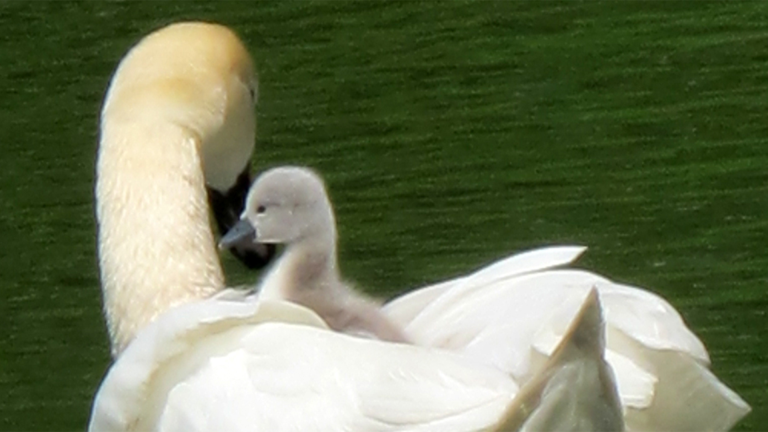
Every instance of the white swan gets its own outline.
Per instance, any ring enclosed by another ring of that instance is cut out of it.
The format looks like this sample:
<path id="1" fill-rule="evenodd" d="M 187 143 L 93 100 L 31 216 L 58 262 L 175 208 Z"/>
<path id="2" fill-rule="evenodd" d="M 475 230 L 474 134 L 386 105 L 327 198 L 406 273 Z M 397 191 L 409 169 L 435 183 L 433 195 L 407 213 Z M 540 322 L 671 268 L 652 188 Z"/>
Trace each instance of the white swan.
<path id="1" fill-rule="evenodd" d="M 110 86 L 103 109 L 96 186 L 99 252 L 106 313 L 115 360 L 95 397 L 89 431 L 201 430 L 231 431 L 388 430 L 458 431 L 491 430 L 509 416 L 518 387 L 508 374 L 443 350 L 351 337 L 328 330 L 321 319 L 310 310 L 288 302 L 227 298 L 208 216 L 206 184 L 226 196 L 230 187 L 237 186 L 253 144 L 253 81 L 250 57 L 234 34 L 221 26 L 199 23 L 169 25 L 143 39 L 121 62 Z"/>
<path id="2" fill-rule="evenodd" d="M 260 285 L 259 298 L 264 299 L 279 299 L 291 301 L 313 309 L 332 329 L 348 333 L 370 335 L 382 340 L 406 343 L 407 339 L 401 328 L 380 311 L 380 304 L 355 291 L 341 279 L 338 271 L 336 245 L 337 239 L 334 213 L 321 178 L 309 169 L 300 167 L 279 167 L 267 171 L 259 176 L 249 191 L 241 221 L 230 230 L 220 241 L 221 248 L 248 241 L 287 245 L 282 256 Z"/>
<path id="3" fill-rule="evenodd" d="M 461 358 L 417 347 L 352 338 L 324 330 L 321 320 L 309 310 L 288 303 L 227 301 L 208 216 L 206 184 L 226 198 L 242 173 L 253 146 L 253 97 L 255 86 L 249 56 L 235 35 L 221 26 L 197 23 L 175 24 L 148 36 L 123 59 L 111 83 L 103 111 L 96 187 L 100 261 L 105 307 L 114 354 L 119 356 L 102 384 L 94 402 L 89 430 L 238 430 L 289 428 L 397 430 L 468 430 L 489 427 L 506 414 L 516 387 L 505 372 L 477 365 L 478 361 L 512 365 L 521 351 L 529 363 L 526 375 L 537 376 L 531 369 L 568 325 L 568 311 L 578 311 L 586 295 L 578 289 L 558 298 L 568 306 L 562 315 L 554 309 L 546 326 L 553 333 L 497 345 L 501 333 L 496 327 L 504 309 L 498 306 L 483 313 L 487 300 L 503 296 L 500 286 L 512 280 L 510 299 L 523 285 L 540 276 L 546 283 L 550 267 L 567 264 L 581 252 L 573 248 L 549 249 L 512 258 L 473 275 L 413 293 L 385 307 L 385 311 L 427 345 L 445 345 L 458 350 Z M 654 350 L 668 341 L 631 334 L 622 341 L 625 354 L 646 369 L 668 351 Z M 723 387 L 701 401 L 715 412 L 724 412 L 731 423 L 746 413 L 746 404 L 732 409 L 718 405 L 728 389 Z M 682 349 L 680 375 L 696 386 L 708 369 Z M 680 379 L 668 368 L 650 384 L 652 408 L 665 386 L 675 388 Z M 286 412 L 294 413 L 299 402 L 304 412 L 316 415 L 311 425 L 286 420 Z M 623 313 L 614 312 L 607 339 L 611 338 Z M 629 318 L 652 316 L 640 311 Z M 493 354 L 488 358 L 477 359 L 481 352 Z M 674 418 L 673 410 L 659 411 Z"/>

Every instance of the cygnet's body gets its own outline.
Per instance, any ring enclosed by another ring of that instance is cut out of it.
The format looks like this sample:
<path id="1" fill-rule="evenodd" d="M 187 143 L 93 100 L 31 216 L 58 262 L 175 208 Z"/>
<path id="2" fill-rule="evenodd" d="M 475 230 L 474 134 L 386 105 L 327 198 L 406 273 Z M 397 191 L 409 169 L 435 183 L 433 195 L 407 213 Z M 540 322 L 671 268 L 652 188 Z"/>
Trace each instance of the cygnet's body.
<path id="1" fill-rule="evenodd" d="M 383 340 L 399 342 L 407 341 L 403 331 L 381 312 L 379 303 L 357 292 L 341 278 L 338 270 L 336 245 L 337 237 L 333 210 L 321 178 L 310 169 L 298 167 L 282 167 L 268 170 L 258 178 L 249 192 L 241 222 L 221 240 L 222 247 L 241 242 L 245 238 L 254 238 L 257 243 L 285 244 L 286 248 L 282 257 L 266 276 L 260 290 L 260 297 L 267 299 L 284 299 L 309 307 L 319 314 L 332 329 L 348 333 L 371 336 Z"/>

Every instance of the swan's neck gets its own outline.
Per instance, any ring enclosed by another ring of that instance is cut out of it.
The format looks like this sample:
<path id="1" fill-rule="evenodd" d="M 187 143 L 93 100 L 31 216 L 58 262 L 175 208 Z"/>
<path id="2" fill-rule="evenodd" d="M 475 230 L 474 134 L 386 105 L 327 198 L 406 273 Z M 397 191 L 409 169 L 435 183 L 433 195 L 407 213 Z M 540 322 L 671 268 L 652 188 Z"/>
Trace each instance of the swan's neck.
<path id="1" fill-rule="evenodd" d="M 141 125 L 103 122 L 98 159 L 96 190 L 99 259 L 105 311 L 112 343 L 113 356 L 119 354 L 141 330 L 159 315 L 177 305 L 205 298 L 223 288 L 223 276 L 210 226 L 206 192 L 196 138 L 187 131 L 173 124 Z"/>
<path id="2" fill-rule="evenodd" d="M 329 231 L 329 239 L 324 236 L 304 240 L 295 244 L 288 245 L 280 259 L 267 275 L 261 287 L 260 298 L 283 299 L 304 304 L 306 299 L 317 296 L 331 297 L 335 294 L 334 290 L 340 285 L 340 278 L 337 264 L 335 235 Z"/>

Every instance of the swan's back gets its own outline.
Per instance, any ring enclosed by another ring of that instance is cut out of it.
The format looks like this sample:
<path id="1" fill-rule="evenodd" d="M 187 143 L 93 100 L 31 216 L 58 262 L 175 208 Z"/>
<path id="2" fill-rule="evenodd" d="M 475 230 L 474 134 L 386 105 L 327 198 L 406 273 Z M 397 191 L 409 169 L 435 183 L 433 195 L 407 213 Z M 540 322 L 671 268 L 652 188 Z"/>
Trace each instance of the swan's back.
<path id="1" fill-rule="evenodd" d="M 451 353 L 404 345 L 395 345 L 343 335 L 327 330 L 319 317 L 303 307 L 284 302 L 211 300 L 177 308 L 162 316 L 142 333 L 114 365 L 97 395 L 89 431 L 103 430 L 269 431 L 356 430 L 379 431 L 411 430 L 418 431 L 471 431 L 487 429 L 496 424 L 517 392 L 516 384 L 506 375 L 492 368 L 485 368 Z"/>

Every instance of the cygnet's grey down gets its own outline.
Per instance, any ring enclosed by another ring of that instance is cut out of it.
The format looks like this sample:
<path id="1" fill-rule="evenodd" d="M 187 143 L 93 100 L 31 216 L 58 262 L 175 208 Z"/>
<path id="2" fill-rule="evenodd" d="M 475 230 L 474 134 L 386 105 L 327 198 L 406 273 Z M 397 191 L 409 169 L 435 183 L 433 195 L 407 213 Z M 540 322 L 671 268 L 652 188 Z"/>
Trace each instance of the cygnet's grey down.
<path id="1" fill-rule="evenodd" d="M 356 291 L 340 277 L 337 262 L 337 237 L 334 214 L 322 179 L 309 168 L 288 166 L 270 169 L 259 176 L 248 193 L 245 210 L 239 222 L 220 240 L 220 247 L 227 248 L 247 242 L 266 244 L 283 244 L 287 247 L 276 265 L 269 271 L 260 288 L 259 297 L 292 301 L 313 310 L 325 320 L 329 327 L 337 331 L 395 342 L 408 342 L 404 332 L 380 311 L 380 303 Z"/>

